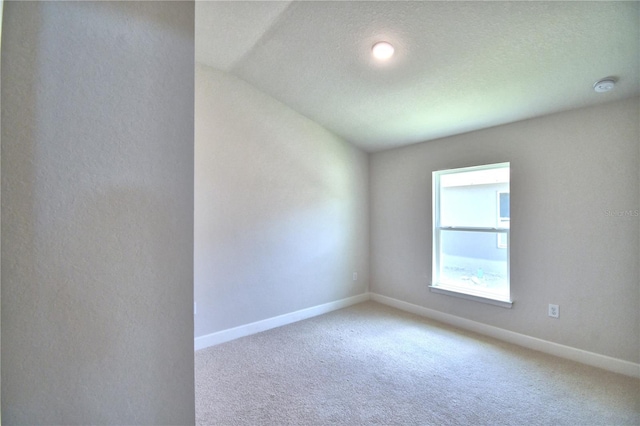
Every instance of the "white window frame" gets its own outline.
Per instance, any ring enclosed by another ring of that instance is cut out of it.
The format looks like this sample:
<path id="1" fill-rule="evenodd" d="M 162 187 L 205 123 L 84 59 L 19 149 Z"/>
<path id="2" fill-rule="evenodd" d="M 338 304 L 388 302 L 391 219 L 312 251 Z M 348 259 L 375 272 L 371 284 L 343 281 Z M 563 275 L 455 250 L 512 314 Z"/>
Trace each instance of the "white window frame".
<path id="1" fill-rule="evenodd" d="M 495 227 L 485 227 L 441 226 L 440 215 L 440 177 L 444 175 L 467 172 L 510 167 L 510 162 L 500 163 L 436 171 L 432 172 L 432 187 L 433 207 L 432 216 L 433 220 L 432 227 L 433 234 L 432 257 L 432 282 L 429 287 L 432 292 L 449 295 L 482 302 L 507 308 L 511 308 L 513 303 L 511 299 L 510 278 L 510 227 L 500 227 L 498 222 Z M 443 230 L 449 231 L 482 232 L 505 234 L 507 241 L 507 261 L 507 284 L 508 290 L 506 299 L 493 294 L 464 287 L 460 287 L 440 282 L 440 252 L 441 234 Z M 500 213 L 498 208 L 497 219 Z"/>

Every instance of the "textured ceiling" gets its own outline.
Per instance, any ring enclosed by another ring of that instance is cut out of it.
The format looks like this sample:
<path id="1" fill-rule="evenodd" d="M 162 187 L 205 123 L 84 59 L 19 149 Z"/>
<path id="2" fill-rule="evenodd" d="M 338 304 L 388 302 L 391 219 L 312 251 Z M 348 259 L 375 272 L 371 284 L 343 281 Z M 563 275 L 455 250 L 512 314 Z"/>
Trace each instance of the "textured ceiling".
<path id="1" fill-rule="evenodd" d="M 235 75 L 363 149 L 371 152 L 429 140 L 574 108 L 640 95 L 640 2 L 432 2 L 297 1 L 289 2 L 241 2 L 196 2 L 196 61 Z M 370 55 L 372 44 L 384 39 L 395 45 L 396 53 L 389 63 L 379 64 Z M 614 91 L 600 95 L 591 89 L 595 80 L 613 75 L 619 80 Z"/>

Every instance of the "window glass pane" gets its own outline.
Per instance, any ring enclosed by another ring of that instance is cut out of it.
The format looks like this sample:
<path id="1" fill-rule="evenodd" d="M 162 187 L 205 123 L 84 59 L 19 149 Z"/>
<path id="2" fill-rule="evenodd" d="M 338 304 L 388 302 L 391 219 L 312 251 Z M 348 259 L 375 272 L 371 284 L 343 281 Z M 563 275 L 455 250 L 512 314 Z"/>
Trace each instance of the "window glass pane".
<path id="1" fill-rule="evenodd" d="M 440 258 L 439 283 L 447 285 L 451 285 L 481 293 L 489 293 L 498 297 L 509 298 L 509 287 L 507 261 L 507 235 L 494 232 L 473 232 L 450 230 L 440 230 Z"/>
<path id="2" fill-rule="evenodd" d="M 510 193 L 500 192 L 499 195 L 499 216 L 501 220 L 506 220 L 510 219 Z"/>
<path id="3" fill-rule="evenodd" d="M 502 168 L 446 174 L 440 176 L 440 226 L 482 227 L 489 228 L 503 226 L 499 218 L 508 218 L 509 212 L 509 167 Z"/>

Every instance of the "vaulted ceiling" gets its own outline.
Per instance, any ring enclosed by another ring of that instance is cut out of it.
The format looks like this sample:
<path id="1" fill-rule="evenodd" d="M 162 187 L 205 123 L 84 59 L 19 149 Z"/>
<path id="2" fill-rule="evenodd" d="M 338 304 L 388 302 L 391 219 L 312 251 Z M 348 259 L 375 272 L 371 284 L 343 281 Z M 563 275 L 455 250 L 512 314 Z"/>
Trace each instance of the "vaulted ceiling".
<path id="1" fill-rule="evenodd" d="M 391 1 L 288 1 L 198 1 L 196 5 L 196 61 L 235 75 L 366 151 L 372 152 L 475 130 L 556 112 L 640 95 L 640 2 L 586 2 L 568 1 L 534 2 L 523 1 L 419 2 Z M 395 45 L 395 55 L 388 62 L 379 62 L 371 56 L 371 46 L 382 39 Z M 602 77 L 615 77 L 617 84 L 612 92 L 596 93 L 591 86 Z"/>

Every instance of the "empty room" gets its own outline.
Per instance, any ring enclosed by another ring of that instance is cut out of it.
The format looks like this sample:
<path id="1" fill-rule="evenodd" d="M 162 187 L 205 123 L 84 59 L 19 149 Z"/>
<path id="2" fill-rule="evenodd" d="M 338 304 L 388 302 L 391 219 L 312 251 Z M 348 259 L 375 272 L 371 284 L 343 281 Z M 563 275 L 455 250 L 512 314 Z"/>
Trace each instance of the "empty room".
<path id="1" fill-rule="evenodd" d="M 638 371 L 640 350 L 638 244 L 639 150 L 639 3 L 509 2 L 282 2 L 234 3 L 196 3 L 195 191 L 194 276 L 196 371 L 196 419 L 203 424 L 504 424 L 632 424 L 640 421 Z M 555 357 L 537 358 L 514 345 L 503 348 L 501 340 L 583 363 L 581 368 Z M 596 374 L 597 367 L 628 375 L 618 384 Z M 378 42 L 386 42 L 387 56 L 377 57 Z M 462 329 L 498 339 L 471 338 Z M 620 385 L 608 403 L 600 397 Z M 296 323 L 347 306 L 351 308 Z M 388 306 L 418 315 L 407 317 Z M 595 387 L 594 394 L 584 395 L 582 389 Z"/>
<path id="2" fill-rule="evenodd" d="M 640 425 L 640 2 L 276 1 L 4 2 L 2 33 L 1 419 L 5 424 L 398 425 L 556 424 Z"/>

